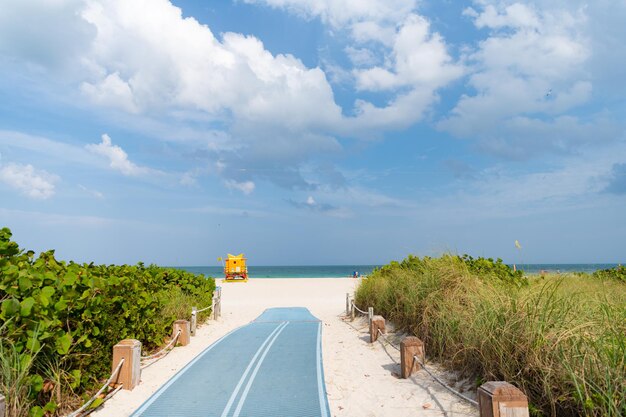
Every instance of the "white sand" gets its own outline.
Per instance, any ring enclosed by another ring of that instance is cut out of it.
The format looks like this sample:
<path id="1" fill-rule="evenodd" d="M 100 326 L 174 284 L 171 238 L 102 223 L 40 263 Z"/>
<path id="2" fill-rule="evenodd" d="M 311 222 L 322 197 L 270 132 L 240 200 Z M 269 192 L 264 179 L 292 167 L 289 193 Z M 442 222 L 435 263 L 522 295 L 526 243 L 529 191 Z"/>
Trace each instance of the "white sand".
<path id="1" fill-rule="evenodd" d="M 99 417 L 127 417 L 164 383 L 205 348 L 232 329 L 250 322 L 267 308 L 298 306 L 307 307 L 313 314 L 324 322 L 323 333 L 323 354 L 325 379 L 332 416 L 357 417 L 379 416 L 384 417 L 423 416 L 478 416 L 476 409 L 449 393 L 422 371 L 409 380 L 399 379 L 399 352 L 380 343 L 368 344 L 367 321 L 359 318 L 353 322 L 345 320 L 345 294 L 353 292 L 359 281 L 349 278 L 313 278 L 309 279 L 253 279 L 246 283 L 222 283 L 222 289 L 222 317 L 217 321 L 209 321 L 198 330 L 190 345 L 174 349 L 169 355 L 142 372 L 141 384 L 132 391 L 121 391 L 106 403 L 103 408 L 92 414 Z"/>

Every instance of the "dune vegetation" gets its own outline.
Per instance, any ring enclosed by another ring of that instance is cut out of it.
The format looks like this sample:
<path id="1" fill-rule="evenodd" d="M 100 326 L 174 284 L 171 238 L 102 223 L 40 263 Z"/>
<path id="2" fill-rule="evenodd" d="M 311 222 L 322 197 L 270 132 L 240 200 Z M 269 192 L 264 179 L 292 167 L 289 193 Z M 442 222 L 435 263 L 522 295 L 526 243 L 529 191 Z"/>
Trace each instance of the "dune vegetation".
<path id="1" fill-rule="evenodd" d="M 477 386 L 488 380 L 503 380 L 514 384 L 526 393 L 531 402 L 531 415 L 560 416 L 626 416 L 626 283 L 623 279 L 623 267 L 591 274 L 553 274 L 526 277 L 519 271 L 515 272 L 499 260 L 444 255 L 438 258 L 410 256 L 401 262 L 394 262 L 377 270 L 362 282 L 356 293 L 356 303 L 361 309 L 370 306 L 401 329 L 417 336 L 425 341 L 428 358 L 475 380 Z"/>
<path id="2" fill-rule="evenodd" d="M 112 346 L 124 338 L 141 340 L 144 351 L 160 347 L 170 337 L 172 322 L 177 319 L 188 319 L 193 306 L 210 306 L 215 285 L 214 280 L 175 269 L 139 264 L 134 266 L 98 265 L 59 261 L 54 256 L 54 251 L 45 252 L 36 257 L 32 251 L 23 251 L 11 238 L 10 229 L 0 229 L 0 391 L 7 399 L 7 417 L 63 415 L 77 408 L 111 373 Z M 209 311 L 205 311 L 198 320 L 208 317 Z"/>

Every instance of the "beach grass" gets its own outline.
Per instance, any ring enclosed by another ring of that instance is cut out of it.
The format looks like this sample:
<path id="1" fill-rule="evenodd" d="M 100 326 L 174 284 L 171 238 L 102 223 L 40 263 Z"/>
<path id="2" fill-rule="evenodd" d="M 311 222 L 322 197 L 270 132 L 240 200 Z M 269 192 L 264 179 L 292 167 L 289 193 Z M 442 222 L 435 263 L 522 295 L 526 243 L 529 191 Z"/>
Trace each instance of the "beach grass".
<path id="1" fill-rule="evenodd" d="M 426 344 L 428 357 L 463 375 L 475 378 L 477 385 L 488 380 L 503 380 L 513 383 L 529 396 L 532 415 L 569 416 L 626 416 L 626 286 L 622 281 L 600 278 L 585 274 L 557 274 L 515 279 L 503 279 L 497 268 L 485 268 L 479 272 L 460 257 L 447 255 L 440 258 L 412 258 L 379 269 L 362 282 L 356 293 L 356 302 L 362 308 L 370 306 L 400 328 L 419 336 Z"/>

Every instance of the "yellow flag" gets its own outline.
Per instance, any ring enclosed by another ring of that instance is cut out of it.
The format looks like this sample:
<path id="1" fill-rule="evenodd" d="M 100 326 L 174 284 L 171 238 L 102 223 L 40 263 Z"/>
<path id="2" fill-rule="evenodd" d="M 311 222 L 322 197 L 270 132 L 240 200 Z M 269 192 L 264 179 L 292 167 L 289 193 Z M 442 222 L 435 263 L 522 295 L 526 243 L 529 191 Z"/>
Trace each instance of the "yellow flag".
<path id="1" fill-rule="evenodd" d="M 521 245 L 518 240 L 515 240 L 515 247 L 519 249 L 523 248 L 521 246 Z"/>
<path id="2" fill-rule="evenodd" d="M 224 259 L 222 257 L 218 257 L 217 260 L 217 261 L 221 261 Z"/>

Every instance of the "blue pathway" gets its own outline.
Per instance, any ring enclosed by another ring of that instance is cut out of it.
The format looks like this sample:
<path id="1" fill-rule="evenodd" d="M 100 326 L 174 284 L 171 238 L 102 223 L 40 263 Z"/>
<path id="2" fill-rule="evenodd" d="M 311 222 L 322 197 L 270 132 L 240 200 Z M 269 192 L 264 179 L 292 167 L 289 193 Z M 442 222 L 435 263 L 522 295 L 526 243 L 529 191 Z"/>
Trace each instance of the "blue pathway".
<path id="1" fill-rule="evenodd" d="M 269 308 L 253 322 L 228 334 L 206 349 L 162 387 L 135 412 L 132 417 L 308 417 L 330 417 L 324 382 L 321 349 L 321 333 L 322 323 L 305 308 Z"/>

